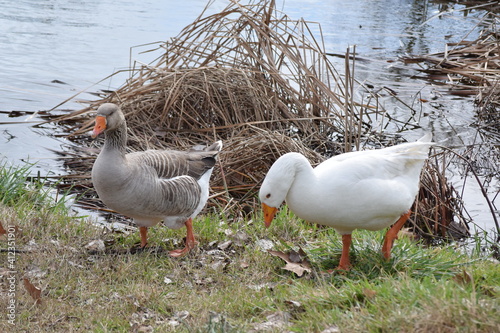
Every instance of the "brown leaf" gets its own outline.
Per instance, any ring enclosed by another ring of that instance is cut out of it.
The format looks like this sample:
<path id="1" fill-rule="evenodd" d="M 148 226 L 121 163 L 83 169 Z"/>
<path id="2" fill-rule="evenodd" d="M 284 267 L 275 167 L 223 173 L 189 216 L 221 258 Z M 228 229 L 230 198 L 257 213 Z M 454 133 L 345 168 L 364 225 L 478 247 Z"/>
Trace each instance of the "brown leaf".
<path id="1" fill-rule="evenodd" d="M 292 307 L 302 307 L 302 304 L 300 302 L 292 300 L 285 300 L 285 304 L 290 305 Z"/>
<path id="2" fill-rule="evenodd" d="M 276 256 L 282 259 L 287 262 L 289 261 L 289 255 L 281 251 L 269 250 L 268 251 L 271 255 Z"/>
<path id="3" fill-rule="evenodd" d="M 291 250 L 289 254 L 289 259 L 291 262 L 298 263 L 302 262 L 303 259 L 299 253 L 295 251 Z"/>
<path id="4" fill-rule="evenodd" d="M 221 250 L 225 250 L 229 248 L 232 244 L 232 241 L 230 240 L 229 240 L 219 243 L 217 247 Z"/>
<path id="5" fill-rule="evenodd" d="M 267 321 L 262 323 L 258 323 L 254 325 L 254 329 L 259 332 L 272 331 L 285 331 L 286 327 L 290 325 L 291 313 L 278 311 L 269 315 L 266 317 Z"/>
<path id="6" fill-rule="evenodd" d="M 30 282 L 28 278 L 24 278 L 23 281 L 24 281 L 24 285 L 26 289 L 30 295 L 35 301 L 37 305 L 42 303 L 41 294 L 41 289 L 40 289 L 36 287 Z"/>
<path id="7" fill-rule="evenodd" d="M 4 236 L 4 238 L 7 238 L 6 234 L 10 239 L 10 237 L 21 238 L 22 236 L 22 229 L 21 229 L 16 225 L 12 227 L 13 226 L 8 226 L 8 230 L 4 228 L 1 222 L 0 223 L 0 236 Z"/>
<path id="8" fill-rule="evenodd" d="M 371 289 L 366 288 L 364 289 L 363 290 L 363 294 L 366 298 L 371 299 L 376 296 L 377 292 Z"/>
<path id="9" fill-rule="evenodd" d="M 233 241 L 236 246 L 244 246 L 249 239 L 250 239 L 249 235 L 242 231 L 238 231 L 232 238 Z"/>
<path id="10" fill-rule="evenodd" d="M 464 285 L 473 283 L 472 282 L 472 277 L 467 271 L 466 273 L 465 269 L 461 272 L 463 273 L 456 274 L 453 278 L 454 281 L 458 283 Z"/>
<path id="11" fill-rule="evenodd" d="M 299 249 L 299 252 L 292 250 L 288 253 L 280 251 L 268 250 L 269 253 L 282 259 L 287 263 L 283 268 L 284 269 L 296 273 L 300 278 L 306 272 L 311 272 L 311 266 L 309 262 L 306 257 L 306 253 L 301 249 Z"/>
<path id="12" fill-rule="evenodd" d="M 306 267 L 301 264 L 293 263 L 287 263 L 283 268 L 283 269 L 296 273 L 298 277 L 300 277 L 306 272 L 311 272 L 311 269 Z"/>

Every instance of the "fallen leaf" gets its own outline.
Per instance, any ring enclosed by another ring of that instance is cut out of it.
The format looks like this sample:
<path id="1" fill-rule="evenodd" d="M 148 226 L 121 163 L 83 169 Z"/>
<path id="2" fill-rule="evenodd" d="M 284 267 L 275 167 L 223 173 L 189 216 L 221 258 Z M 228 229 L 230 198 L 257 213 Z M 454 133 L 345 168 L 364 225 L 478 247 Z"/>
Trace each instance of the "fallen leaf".
<path id="1" fill-rule="evenodd" d="M 473 283 L 472 282 L 472 277 L 465 269 L 461 272 L 463 273 L 456 274 L 453 278 L 454 281 L 458 283 L 464 285 Z"/>
<path id="2" fill-rule="evenodd" d="M 293 307 L 302 307 L 302 304 L 300 302 L 291 300 L 287 300 L 286 302 L 285 300 L 285 304 L 291 305 Z"/>
<path id="3" fill-rule="evenodd" d="M 235 245 L 240 247 L 245 245 L 246 243 L 250 238 L 246 233 L 242 231 L 238 231 L 232 238 Z"/>
<path id="4" fill-rule="evenodd" d="M 42 303 L 41 294 L 41 289 L 40 289 L 36 287 L 30 282 L 28 278 L 25 278 L 23 279 L 24 285 L 29 294 L 35 301 L 37 305 L 41 304 Z"/>
<path id="5" fill-rule="evenodd" d="M 184 310 L 174 313 L 173 319 L 177 319 L 184 320 L 190 317 L 190 313 L 188 311 Z"/>
<path id="6" fill-rule="evenodd" d="M 302 277 L 303 276 L 305 272 L 311 272 L 311 269 L 306 267 L 301 264 L 295 263 L 288 263 L 282 268 L 284 269 L 295 273 L 298 277 Z"/>
<path id="7" fill-rule="evenodd" d="M 285 303 L 288 307 L 291 313 L 301 313 L 306 311 L 305 307 L 299 302 L 298 301 L 290 300 L 286 300 Z"/>
<path id="8" fill-rule="evenodd" d="M 291 315 L 287 312 L 278 311 L 266 317 L 267 321 L 262 323 L 254 324 L 254 328 L 257 332 L 268 331 L 284 331 L 290 324 Z"/>
<path id="9" fill-rule="evenodd" d="M 301 249 L 300 247 L 298 252 L 293 250 L 291 250 L 289 255 L 290 261 L 298 263 L 304 262 L 302 261 L 307 257 L 306 253 Z"/>
<path id="10" fill-rule="evenodd" d="M 284 261 L 289 262 L 289 255 L 286 253 L 281 251 L 269 250 L 268 251 L 271 255 L 276 256 L 284 260 Z"/>
<path id="11" fill-rule="evenodd" d="M 132 325 L 131 323 L 131 331 L 135 333 L 147 333 L 152 332 L 154 331 L 153 327 L 149 325 L 145 325 L 137 323 L 133 323 Z"/>
<path id="12" fill-rule="evenodd" d="M 12 227 L 12 226 L 9 225 L 8 228 L 8 232 L 3 226 L 1 222 L 0 223 L 0 236 L 4 236 L 8 234 L 10 238 L 14 237 L 17 238 L 21 238 L 22 236 L 22 229 L 20 229 L 17 225 Z"/>
<path id="13" fill-rule="evenodd" d="M 273 289 L 276 285 L 276 283 L 271 283 L 267 282 L 269 283 L 264 283 L 256 285 L 248 285 L 248 289 L 249 288 L 253 290 L 259 291 L 263 289 L 266 289 L 273 290 Z"/>
<path id="14" fill-rule="evenodd" d="M 227 240 L 227 241 L 220 243 L 219 243 L 217 247 L 221 250 L 225 250 L 231 246 L 232 242 L 231 240 Z"/>
<path id="15" fill-rule="evenodd" d="M 284 269 L 296 273 L 299 278 L 303 276 L 305 272 L 311 272 L 311 266 L 309 262 L 306 257 L 306 253 L 301 249 L 299 249 L 299 252 L 292 250 L 287 253 L 280 251 L 268 250 L 269 253 L 282 259 L 287 263 L 283 268 Z"/>
<path id="16" fill-rule="evenodd" d="M 376 296 L 377 292 L 373 290 L 366 288 L 364 289 L 363 290 L 363 294 L 366 298 L 371 299 Z"/>
<path id="17" fill-rule="evenodd" d="M 219 271 L 224 269 L 228 264 L 229 263 L 224 260 L 217 260 L 215 261 L 209 265 L 210 268 L 214 270 L 219 270 Z"/>
<path id="18" fill-rule="evenodd" d="M 211 277 L 203 277 L 195 280 L 195 283 L 198 285 L 202 285 L 200 286 L 212 284 L 214 281 L 215 280 Z"/>
<path id="19" fill-rule="evenodd" d="M 175 319 L 171 319 L 167 322 L 170 327 L 174 329 L 182 324 L 181 323 L 179 320 Z"/>

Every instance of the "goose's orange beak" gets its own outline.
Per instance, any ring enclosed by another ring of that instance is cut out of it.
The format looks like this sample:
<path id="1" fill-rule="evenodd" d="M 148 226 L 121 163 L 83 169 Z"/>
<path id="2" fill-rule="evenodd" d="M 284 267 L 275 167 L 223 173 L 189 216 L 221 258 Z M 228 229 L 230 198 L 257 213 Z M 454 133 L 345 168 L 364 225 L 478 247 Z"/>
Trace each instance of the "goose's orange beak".
<path id="1" fill-rule="evenodd" d="M 106 118 L 103 116 L 96 116 L 94 129 L 93 130 L 91 137 L 94 139 L 106 129 Z"/>
<path id="2" fill-rule="evenodd" d="M 272 220 L 273 220 L 278 209 L 278 208 L 269 206 L 264 203 L 262 203 L 262 207 L 264 215 L 264 222 L 267 229 L 271 224 Z"/>

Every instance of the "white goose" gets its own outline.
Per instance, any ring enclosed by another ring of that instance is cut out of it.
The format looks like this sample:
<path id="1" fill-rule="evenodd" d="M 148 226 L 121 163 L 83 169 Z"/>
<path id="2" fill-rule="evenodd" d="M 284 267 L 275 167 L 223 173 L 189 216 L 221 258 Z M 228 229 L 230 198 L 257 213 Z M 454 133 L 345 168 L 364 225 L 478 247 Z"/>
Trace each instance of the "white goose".
<path id="1" fill-rule="evenodd" d="M 107 103 L 100 106 L 97 111 L 96 122 L 92 135 L 93 139 L 103 132 L 105 136 L 105 143 L 93 166 L 92 173 L 92 181 L 100 199 L 110 208 L 124 215 L 131 217 L 139 227 L 141 238 L 141 247 L 145 247 L 147 243 L 147 228 L 156 225 L 162 220 L 168 227 L 177 229 L 185 225 L 187 229 L 186 245 L 184 249 L 170 251 L 170 256 L 180 256 L 189 252 L 196 244 L 193 232 L 192 220 L 203 208 L 208 200 L 209 192 L 209 180 L 215 164 L 217 155 L 223 146 L 220 140 L 204 150 L 194 150 L 185 152 L 169 150 L 149 150 L 141 152 L 126 153 L 127 134 L 127 127 L 124 115 L 118 105 Z"/>
<path id="2" fill-rule="evenodd" d="M 428 134 L 415 142 L 402 144 L 377 150 L 351 152 L 335 156 L 323 162 L 313 169 L 308 160 L 300 153 L 288 153 L 282 156 L 272 165 L 261 186 L 259 196 L 263 209 L 266 228 L 270 225 L 280 205 L 285 200 L 290 210 L 299 217 L 310 222 L 333 227 L 342 235 L 343 249 L 338 269 L 345 270 L 350 269 L 349 250 L 351 243 L 351 234 L 354 229 L 379 230 L 394 224 L 387 232 L 382 249 L 383 256 L 389 260 L 392 246 L 397 234 L 410 215 L 410 209 L 418 191 L 421 170 L 428 155 L 429 148 L 432 144 L 432 135 Z"/>

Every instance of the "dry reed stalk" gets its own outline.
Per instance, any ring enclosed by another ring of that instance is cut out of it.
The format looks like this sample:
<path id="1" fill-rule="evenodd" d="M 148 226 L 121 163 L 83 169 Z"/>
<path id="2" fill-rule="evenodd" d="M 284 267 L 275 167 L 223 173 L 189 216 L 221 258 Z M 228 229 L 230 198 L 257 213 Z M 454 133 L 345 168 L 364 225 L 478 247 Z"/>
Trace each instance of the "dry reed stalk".
<path id="1" fill-rule="evenodd" d="M 491 88 L 482 92 L 476 97 L 477 115 L 478 122 L 475 125 L 483 136 L 487 137 L 489 141 L 493 143 L 493 149 L 497 152 L 496 156 L 498 161 L 500 154 L 500 90 L 499 86 L 500 82 L 500 77 Z"/>
<path id="2" fill-rule="evenodd" d="M 483 30 L 475 41 L 469 41 L 463 40 L 457 43 L 447 43 L 445 47 L 445 51 L 421 56 L 411 57 L 406 57 L 403 59 L 405 63 L 426 63 L 428 67 L 420 70 L 429 75 L 429 78 L 437 81 L 446 80 L 447 84 L 451 86 L 451 93 L 461 95 L 476 95 L 481 91 L 490 87 L 495 86 L 500 78 L 500 52 L 497 28 L 495 24 L 493 24 Z M 487 19 L 491 20 L 491 16 L 498 18 L 496 14 L 490 13 L 484 17 L 484 24 Z"/>
<path id="3" fill-rule="evenodd" d="M 428 241 L 432 241 L 436 239 L 460 239 L 469 236 L 469 232 L 467 221 L 464 217 L 463 213 L 465 209 L 458 194 L 451 183 L 449 183 L 445 175 L 446 165 L 446 153 L 441 153 L 439 159 L 437 155 L 427 161 L 422 172 L 420 189 L 412 209 L 414 215 L 410 222 L 418 234 Z"/>
<path id="4" fill-rule="evenodd" d="M 290 134 L 298 133 L 311 141 L 304 144 L 322 149 L 322 142 L 330 141 L 333 135 L 358 137 L 370 129 L 370 120 L 359 119 L 359 107 L 344 90 L 344 83 L 327 58 L 322 46 L 312 35 L 308 23 L 302 20 L 294 21 L 275 9 L 274 1 L 257 1 L 244 6 L 234 0 L 226 9 L 219 13 L 206 17 L 200 17 L 170 41 L 160 45 L 166 52 L 155 64 L 141 66 L 127 83 L 113 94 L 89 107 L 64 117 L 69 118 L 79 116 L 90 111 L 99 104 L 110 101 L 120 103 L 126 112 L 129 125 L 135 135 L 143 141 L 159 132 L 174 132 L 178 135 L 186 131 L 197 132 L 201 141 L 206 141 L 206 132 L 214 133 L 224 139 L 228 128 L 250 123 L 254 126 L 271 130 L 286 131 Z M 356 126 L 345 127 L 345 117 L 357 119 Z M 90 120 L 75 135 L 81 134 L 91 126 Z M 333 151 L 320 151 L 331 155 Z M 150 128 L 152 123 L 156 124 L 156 128 Z M 363 106 L 366 112 L 371 109 Z"/>

